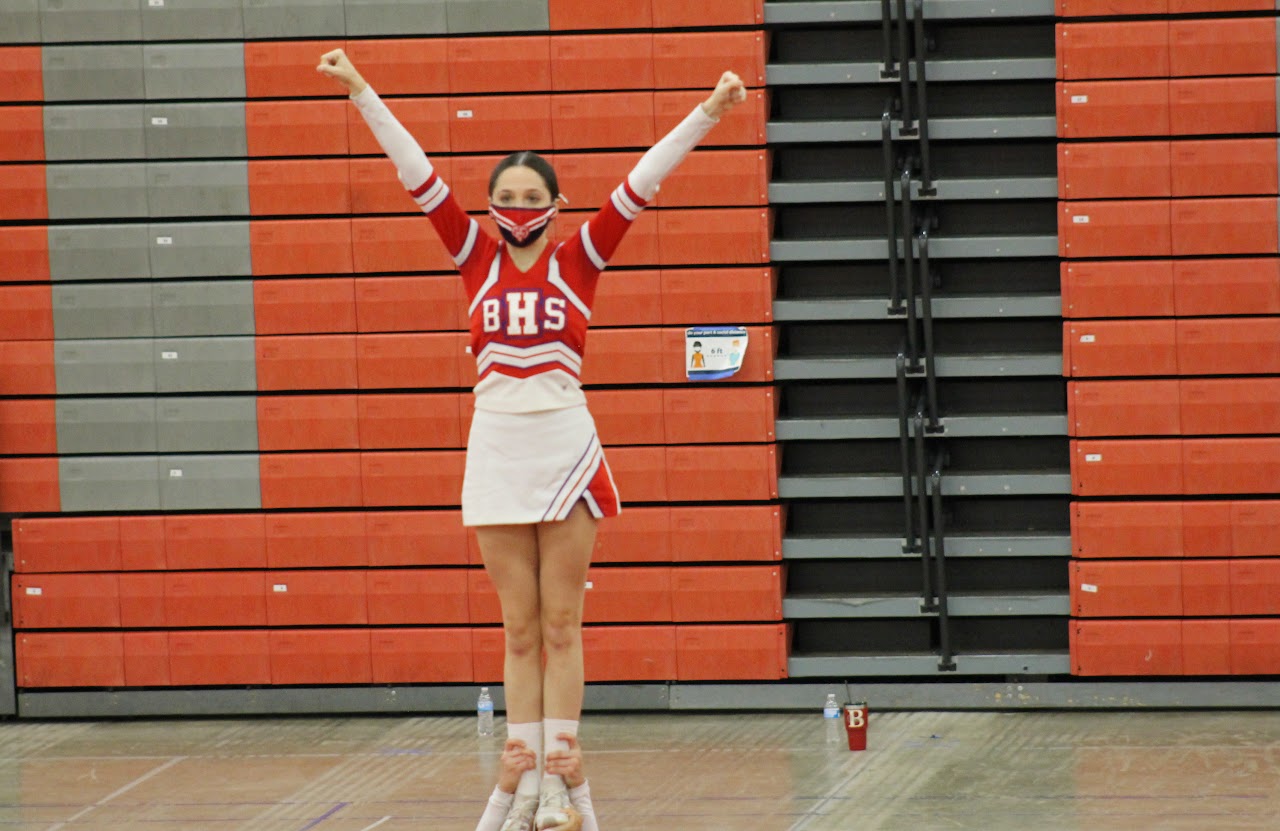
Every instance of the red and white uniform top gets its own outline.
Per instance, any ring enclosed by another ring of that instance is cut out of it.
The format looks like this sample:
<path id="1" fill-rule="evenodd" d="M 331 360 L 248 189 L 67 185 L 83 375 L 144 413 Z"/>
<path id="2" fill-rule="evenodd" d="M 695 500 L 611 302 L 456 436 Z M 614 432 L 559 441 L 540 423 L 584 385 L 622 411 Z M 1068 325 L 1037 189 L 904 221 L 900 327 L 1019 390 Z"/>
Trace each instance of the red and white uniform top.
<path id="1" fill-rule="evenodd" d="M 434 172 L 427 181 L 411 193 L 432 222 L 461 272 L 469 302 L 470 346 L 476 358 L 479 380 L 475 388 L 476 407 L 503 412 L 524 412 L 555 409 L 586 403 L 579 382 L 587 332 L 599 276 L 632 223 L 647 203 L 623 182 L 605 205 L 568 240 L 547 245 L 540 257 L 527 271 L 521 271 L 506 252 L 507 244 L 484 233 L 478 221 L 465 213 L 444 181 Z"/>
<path id="2" fill-rule="evenodd" d="M 525 272 L 517 268 L 507 252 L 505 242 L 493 238 L 465 212 L 411 135 L 402 127 L 370 87 L 352 98 L 420 208 L 427 214 L 462 275 L 469 302 L 470 345 L 477 362 L 479 380 L 474 389 L 477 409 L 513 413 L 559 409 L 584 404 L 580 373 L 589 321 L 599 277 L 632 223 L 656 193 L 660 182 L 717 122 L 697 107 L 682 123 L 649 151 L 596 214 L 565 241 L 548 244 L 539 259 Z"/>

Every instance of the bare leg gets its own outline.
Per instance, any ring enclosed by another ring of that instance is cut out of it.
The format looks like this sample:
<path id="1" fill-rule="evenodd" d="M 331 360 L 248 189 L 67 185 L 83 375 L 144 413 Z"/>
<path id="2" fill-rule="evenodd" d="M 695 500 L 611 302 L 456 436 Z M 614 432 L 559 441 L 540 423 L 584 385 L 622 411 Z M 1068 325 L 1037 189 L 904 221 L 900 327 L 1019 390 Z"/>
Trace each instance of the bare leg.
<path id="1" fill-rule="evenodd" d="M 505 652 L 503 685 L 508 723 L 540 723 L 543 718 L 543 677 L 539 590 L 538 536 L 535 525 L 507 525 L 503 526 L 478 526 L 476 531 L 485 567 L 497 590 L 501 603 L 505 641 Z"/>
<path id="2" fill-rule="evenodd" d="M 542 646 L 546 652 L 546 664 L 543 676 L 543 713 L 546 718 L 576 721 L 580 718 L 584 684 L 582 635 L 581 631 L 585 583 L 595 540 L 597 521 L 583 503 L 579 502 L 564 521 L 541 523 L 536 526 L 540 567 L 538 576 Z"/>

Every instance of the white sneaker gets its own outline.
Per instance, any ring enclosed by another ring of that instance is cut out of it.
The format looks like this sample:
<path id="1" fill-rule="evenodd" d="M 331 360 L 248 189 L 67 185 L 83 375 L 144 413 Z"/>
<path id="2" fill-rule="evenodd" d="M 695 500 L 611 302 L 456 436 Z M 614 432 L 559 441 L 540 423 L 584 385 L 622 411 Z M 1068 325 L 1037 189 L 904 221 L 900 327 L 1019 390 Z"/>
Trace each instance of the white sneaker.
<path id="1" fill-rule="evenodd" d="M 534 825 L 535 815 L 539 807 L 539 798 L 532 795 L 525 795 L 517 794 L 514 802 L 500 831 L 534 831 Z"/>
<path id="2" fill-rule="evenodd" d="M 557 776 L 544 779 L 541 790 L 536 815 L 536 829 L 540 831 L 557 828 L 565 824 L 569 821 L 568 811 L 571 807 L 571 801 L 563 780 Z"/>

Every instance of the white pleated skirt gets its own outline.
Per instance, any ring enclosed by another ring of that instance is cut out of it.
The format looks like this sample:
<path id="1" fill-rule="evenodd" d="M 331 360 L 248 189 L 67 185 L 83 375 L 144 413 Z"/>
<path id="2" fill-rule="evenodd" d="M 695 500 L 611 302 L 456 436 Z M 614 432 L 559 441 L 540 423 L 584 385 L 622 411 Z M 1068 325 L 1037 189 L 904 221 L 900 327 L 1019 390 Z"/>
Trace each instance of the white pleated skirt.
<path id="1" fill-rule="evenodd" d="M 523 524 L 564 520 L 579 500 L 584 501 L 596 518 L 615 516 L 621 510 L 618 494 L 591 416 L 586 405 L 533 413 L 501 413 L 476 409 L 469 434 L 462 498 L 463 522 L 465 526 Z"/>

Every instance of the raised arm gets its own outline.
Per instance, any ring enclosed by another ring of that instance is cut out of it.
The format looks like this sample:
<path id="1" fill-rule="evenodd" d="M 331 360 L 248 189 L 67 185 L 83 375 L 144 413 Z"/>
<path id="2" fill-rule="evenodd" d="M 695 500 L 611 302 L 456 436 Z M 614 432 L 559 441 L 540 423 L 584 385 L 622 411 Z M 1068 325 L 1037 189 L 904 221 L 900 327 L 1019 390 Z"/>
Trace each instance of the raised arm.
<path id="1" fill-rule="evenodd" d="M 627 182 L 636 195 L 647 202 L 657 193 L 660 183 L 671 173 L 718 122 L 720 118 L 746 99 L 745 85 L 735 73 L 726 71 L 709 97 L 691 112 L 685 119 L 644 154 L 628 177 Z"/>
<path id="2" fill-rule="evenodd" d="M 383 150 L 396 167 L 399 179 L 422 210 L 428 215 L 455 262 L 460 268 L 475 250 L 481 235 L 478 223 L 467 215 L 451 194 L 450 188 L 437 174 L 418 142 L 390 111 L 374 90 L 365 80 L 340 48 L 323 55 L 317 71 L 334 79 L 346 87 L 352 100 Z"/>
<path id="3" fill-rule="evenodd" d="M 692 110 L 686 118 L 644 154 L 622 184 L 611 195 L 610 200 L 580 231 L 582 255 L 598 270 L 603 270 L 633 221 L 657 193 L 661 183 L 687 156 L 718 122 L 720 118 L 746 99 L 746 89 L 740 78 L 733 72 L 726 71 L 708 98 Z"/>
<path id="4" fill-rule="evenodd" d="M 382 149 L 395 165 L 403 185 L 412 192 L 430 178 L 434 170 L 420 145 L 387 108 L 351 62 L 342 49 L 335 49 L 323 55 L 316 71 L 334 79 L 346 87 L 351 99 L 361 113 Z"/>

